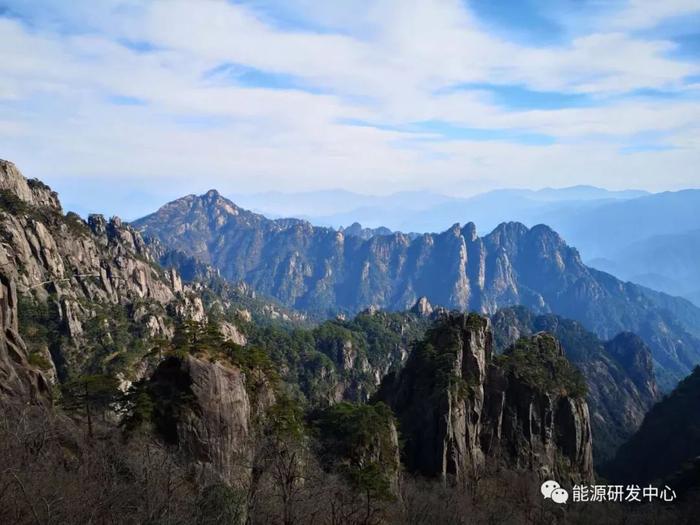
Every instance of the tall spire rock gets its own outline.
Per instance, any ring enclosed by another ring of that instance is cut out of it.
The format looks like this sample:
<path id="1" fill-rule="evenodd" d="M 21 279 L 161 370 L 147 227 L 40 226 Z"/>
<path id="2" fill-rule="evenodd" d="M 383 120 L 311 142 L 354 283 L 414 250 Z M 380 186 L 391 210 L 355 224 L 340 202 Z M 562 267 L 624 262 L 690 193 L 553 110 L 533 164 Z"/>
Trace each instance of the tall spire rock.
<path id="1" fill-rule="evenodd" d="M 563 355 L 561 346 L 550 334 L 538 334 L 528 339 L 521 339 L 502 356 L 494 357 L 492 350 L 492 334 L 488 319 L 474 314 L 453 314 L 442 318 L 410 356 L 403 370 L 396 377 L 388 376 L 377 396 L 393 408 L 399 421 L 399 429 L 405 441 L 405 464 L 409 470 L 431 477 L 452 478 L 465 481 L 478 476 L 484 469 L 494 467 L 533 471 L 542 477 L 572 482 L 588 482 L 593 480 L 592 445 L 590 421 L 583 380 Z"/>

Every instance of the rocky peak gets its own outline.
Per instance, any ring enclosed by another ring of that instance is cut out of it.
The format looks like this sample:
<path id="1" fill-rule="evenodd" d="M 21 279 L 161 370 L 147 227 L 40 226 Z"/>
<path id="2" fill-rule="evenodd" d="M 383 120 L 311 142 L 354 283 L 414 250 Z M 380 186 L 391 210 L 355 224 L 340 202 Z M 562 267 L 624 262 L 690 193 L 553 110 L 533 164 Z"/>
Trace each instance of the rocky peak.
<path id="1" fill-rule="evenodd" d="M 460 223 L 455 223 L 442 234 L 445 235 L 451 235 L 456 237 L 460 237 L 462 233 Z"/>
<path id="2" fill-rule="evenodd" d="M 528 228 L 520 222 L 503 222 L 496 227 L 490 235 L 496 243 L 505 244 L 512 242 L 516 242 L 521 238 L 528 233 Z"/>
<path id="3" fill-rule="evenodd" d="M 384 227 L 374 228 L 364 228 L 360 223 L 356 222 L 345 228 L 340 228 L 339 231 L 346 235 L 360 238 L 364 240 L 367 240 L 375 236 L 382 236 L 391 235 L 393 232 L 389 229 Z"/>
<path id="4" fill-rule="evenodd" d="M 652 354 L 648 347 L 639 336 L 630 332 L 622 332 L 605 344 L 605 350 L 617 360 L 623 367 L 637 386 L 637 387 L 650 394 L 655 400 L 659 395 L 656 385 Z"/>
<path id="5" fill-rule="evenodd" d="M 421 296 L 417 301 L 413 307 L 411 308 L 411 312 L 415 313 L 422 317 L 428 317 L 432 314 L 434 310 L 427 297 Z"/>
<path id="6" fill-rule="evenodd" d="M 235 282 L 246 281 L 260 293 L 274 297 L 288 306 L 323 316 L 341 311 L 353 314 L 374 303 L 384 309 L 403 311 L 412 307 L 421 296 L 426 296 L 432 304 L 454 309 L 491 313 L 505 306 L 524 305 L 539 313 L 555 311 L 582 324 L 604 339 L 625 330 L 640 334 L 653 350 L 655 361 L 667 370 L 660 370 L 659 377 L 671 380 L 687 373 L 692 363 L 700 361 L 700 342 L 695 334 L 700 333 L 700 310 L 679 299 L 654 295 L 630 283 L 623 283 L 613 277 L 585 266 L 574 248 L 570 247 L 550 228 L 539 224 L 531 229 L 517 222 L 502 223 L 489 234 L 479 237 L 473 224 L 455 225 L 442 233 L 375 235 L 368 239 L 314 226 L 295 219 L 274 220 L 240 209 L 222 197 L 215 201 L 221 203 L 209 209 L 201 203 L 202 197 L 191 196 L 166 206 L 134 224 L 145 233 L 160 240 L 167 249 L 177 250 L 219 269 L 223 277 Z M 227 205 L 233 212 L 224 212 Z"/>
<path id="7" fill-rule="evenodd" d="M 13 163 L 5 160 L 0 159 L 0 190 L 9 192 L 21 200 L 32 206 L 41 207 L 47 207 L 59 212 L 61 212 L 61 207 L 59 202 L 57 193 L 53 191 L 45 184 L 35 179 L 27 180 L 22 175 Z"/>
<path id="8" fill-rule="evenodd" d="M 472 222 L 468 222 L 462 229 L 462 236 L 469 242 L 474 242 L 478 237 L 478 236 L 475 224 Z"/>
<path id="9" fill-rule="evenodd" d="M 103 215 L 101 214 L 90 214 L 88 217 L 88 224 L 93 233 L 97 235 L 102 235 L 106 234 L 106 226 L 107 224 Z"/>
<path id="10" fill-rule="evenodd" d="M 410 356 L 404 368 L 396 377 L 386 379 L 377 396 L 392 406 L 400 423 L 400 432 L 406 441 L 405 460 L 408 469 L 428 476 L 453 477 L 459 480 L 468 480 L 490 466 L 530 470 L 542 476 L 571 481 L 592 480 L 592 443 L 588 407 L 579 389 L 582 382 L 564 356 L 560 345 L 551 335 L 542 333 L 520 341 L 503 356 L 493 358 L 491 329 L 488 319 L 477 315 L 451 314 L 438 321 Z"/>
<path id="11" fill-rule="evenodd" d="M 142 337 L 170 337 L 173 332 L 173 316 L 202 320 L 205 316 L 202 301 L 194 290 L 183 285 L 178 274 L 167 273 L 153 263 L 151 251 L 139 233 L 116 217 L 107 220 L 101 215 L 90 215 L 86 223 L 74 214 L 63 215 L 57 197 L 41 184 L 28 181 L 10 164 L 4 163 L 0 180 L 3 188 L 10 188 L 23 198 L 24 206 L 8 205 L 0 215 L 0 233 L 4 242 L 0 244 L 0 263 L 20 293 L 24 295 L 30 310 L 45 311 L 55 325 L 46 338 L 32 343 L 31 351 L 40 354 L 44 361 L 57 364 L 60 377 L 71 368 L 71 373 L 79 373 L 86 360 L 85 349 L 94 345 L 87 332 L 105 330 L 104 340 L 113 337 L 108 327 L 116 310 L 127 317 L 131 332 Z M 95 327 L 94 318 L 105 318 L 99 329 Z M 49 321 L 37 319 L 38 324 Z M 140 306 L 131 308 L 136 302 Z"/>
<path id="12" fill-rule="evenodd" d="M 586 330 L 580 323 L 551 314 L 535 315 L 523 306 L 498 310 L 491 318 L 494 328 L 498 352 L 504 351 L 519 339 L 543 331 L 553 334 L 561 344 L 566 356 L 585 375 L 588 392 L 586 397 L 591 416 L 592 431 L 594 436 L 594 456 L 599 466 L 610 460 L 619 446 L 639 428 L 645 415 L 657 400 L 659 395 L 652 366 L 651 352 L 641 340 L 631 334 L 622 334 L 613 341 L 602 341 L 594 334 Z"/>

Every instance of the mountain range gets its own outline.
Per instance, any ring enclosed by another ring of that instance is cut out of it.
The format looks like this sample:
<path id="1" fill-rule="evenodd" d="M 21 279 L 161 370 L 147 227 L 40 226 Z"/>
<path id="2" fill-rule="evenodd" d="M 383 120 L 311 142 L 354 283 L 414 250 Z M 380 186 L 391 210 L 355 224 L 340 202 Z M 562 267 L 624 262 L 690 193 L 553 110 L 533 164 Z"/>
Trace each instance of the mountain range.
<path id="1" fill-rule="evenodd" d="M 553 228 L 570 244 L 577 247 L 586 263 L 622 278 L 695 301 L 699 300 L 700 279 L 694 270 L 698 252 L 695 243 L 686 244 L 684 238 L 700 228 L 700 221 L 695 211 L 700 205 L 700 190 L 688 190 L 653 194 L 638 190 L 612 191 L 590 186 L 576 186 L 567 188 L 547 188 L 540 190 L 502 189 L 464 198 L 428 192 L 404 192 L 380 197 L 360 195 L 339 190 L 298 194 L 271 193 L 235 196 L 239 204 L 272 217 L 299 217 L 321 226 L 345 227 L 356 222 L 370 229 L 380 227 L 406 232 L 439 232 L 451 223 L 473 221 L 481 234 L 487 233 L 502 222 L 517 221 L 530 227 L 543 223 Z M 661 264 L 651 270 L 650 266 L 657 261 L 653 254 L 665 249 Z"/>
<path id="2" fill-rule="evenodd" d="M 659 293 L 586 266 L 575 248 L 569 247 L 556 232 L 544 224 L 529 228 L 518 222 L 502 223 L 487 235 L 479 236 L 475 224 L 455 225 L 439 234 L 408 235 L 398 232 L 388 235 L 376 235 L 366 239 L 296 219 L 273 219 L 242 209 L 213 190 L 201 196 L 190 195 L 165 205 L 160 210 L 133 223 L 134 227 L 165 246 L 187 254 L 218 269 L 228 280 L 241 281 L 289 306 L 327 317 L 340 313 L 352 314 L 371 306 L 404 311 L 424 295 L 435 305 L 490 314 L 502 306 L 523 305 L 538 313 L 552 312 L 578 321 L 605 340 L 623 331 L 636 332 L 653 351 L 659 385 L 668 390 L 700 361 L 700 309 L 685 300 Z"/>
<path id="3" fill-rule="evenodd" d="M 339 231 L 292 219 L 272 220 L 241 209 L 214 192 L 180 199 L 138 226 L 149 235 L 118 219 L 64 213 L 57 194 L 40 181 L 25 179 L 12 163 L 1 161 L 0 178 L 0 450 L 6 466 L 0 472 L 0 520 L 16 523 L 57 522 L 63 523 L 144 521 L 221 522 L 300 520 L 312 513 L 379 516 L 381 522 L 404 523 L 419 504 L 432 519 L 451 522 L 468 508 L 489 523 L 502 513 L 502 492 L 522 487 L 521 505 L 508 509 L 515 522 L 523 522 L 535 507 L 541 519 L 553 523 L 561 509 L 542 501 L 537 488 L 543 479 L 557 478 L 564 484 L 593 483 L 597 471 L 623 478 L 652 446 L 669 481 L 685 494 L 697 486 L 695 470 L 680 468 L 694 449 L 681 439 L 675 455 L 657 445 L 672 433 L 692 437 L 696 372 L 658 405 L 657 372 L 670 384 L 692 354 L 697 310 L 686 301 L 627 283 L 583 265 L 577 252 L 548 227 L 506 223 L 482 237 L 471 224 L 434 235 L 408 235 L 356 228 Z M 567 519 L 585 523 L 593 507 L 567 509 Z M 327 288 L 322 311 L 303 302 Z M 576 312 L 583 320 L 566 319 L 561 311 Z M 104 499 L 105 485 L 120 497 Z M 429 292 L 410 305 L 413 292 Z M 618 330 L 633 325 L 637 334 Z M 278 496 L 291 488 L 289 500 Z M 395 294 L 404 285 L 411 293 Z"/>

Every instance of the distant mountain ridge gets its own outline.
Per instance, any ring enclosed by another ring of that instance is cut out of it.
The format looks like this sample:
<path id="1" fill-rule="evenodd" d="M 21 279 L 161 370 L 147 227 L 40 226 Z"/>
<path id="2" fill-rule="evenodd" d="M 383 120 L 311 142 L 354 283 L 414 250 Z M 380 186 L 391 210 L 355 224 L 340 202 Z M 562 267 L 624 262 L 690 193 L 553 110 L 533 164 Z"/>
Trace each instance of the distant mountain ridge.
<path id="1" fill-rule="evenodd" d="M 449 224 L 471 221 L 477 225 L 480 234 L 488 233 L 502 222 L 517 221 L 530 227 L 542 223 L 550 226 L 572 245 L 576 246 L 586 264 L 614 274 L 619 277 L 671 294 L 685 297 L 700 305 L 700 278 L 697 274 L 697 247 L 697 233 L 700 229 L 700 215 L 694 211 L 700 208 L 700 190 L 696 189 L 650 193 L 639 190 L 612 191 L 591 186 L 573 186 L 568 188 L 518 189 L 499 189 L 467 197 L 457 197 L 425 192 L 405 192 L 382 196 L 370 196 L 341 191 L 306 192 L 299 194 L 272 193 L 242 196 L 242 203 L 269 216 L 293 216 L 306 219 L 316 225 L 340 228 L 357 222 L 370 229 L 380 227 L 401 231 L 440 232 Z"/>
<path id="2" fill-rule="evenodd" d="M 673 234 L 654 235 L 621 247 L 602 258 L 590 261 L 591 265 L 637 283 L 674 294 L 686 297 L 692 301 L 700 301 L 700 267 L 697 263 L 700 258 L 700 228 L 690 231 Z"/>
<path id="3" fill-rule="evenodd" d="M 326 190 L 295 193 L 269 192 L 251 194 L 231 195 L 231 199 L 244 207 L 271 217 L 293 216 L 306 218 L 318 225 L 341 227 L 357 222 L 373 228 L 381 226 L 396 230 L 433 231 L 455 222 L 462 222 L 467 218 L 487 229 L 491 229 L 499 223 L 510 219 L 524 222 L 522 217 L 498 215 L 498 210 L 481 209 L 493 204 L 502 203 L 507 199 L 518 199 L 517 210 L 535 209 L 546 203 L 581 201 L 594 201 L 599 202 L 632 199 L 650 194 L 641 190 L 609 190 L 593 186 L 578 185 L 564 188 L 520 189 L 497 189 L 467 197 L 458 197 L 427 191 L 406 191 L 385 195 L 368 195 L 342 190 Z M 464 216 L 465 209 L 470 211 L 469 218 Z"/>
<path id="4" fill-rule="evenodd" d="M 553 312 L 577 320 L 606 340 L 625 330 L 639 334 L 654 352 L 660 386 L 670 388 L 700 361 L 700 310 L 687 301 L 656 293 L 585 266 L 577 250 L 568 246 L 554 230 L 541 224 L 530 229 L 519 223 L 503 223 L 486 236 L 479 237 L 474 224 L 456 225 L 439 234 L 424 234 L 414 238 L 399 232 L 365 239 L 296 219 L 271 220 L 240 208 L 213 190 L 201 196 L 188 196 L 164 205 L 160 210 L 133 223 L 145 234 L 159 239 L 166 247 L 179 250 L 219 269 L 225 278 L 244 281 L 260 292 L 274 297 L 285 304 L 323 316 L 354 313 L 372 305 L 399 311 L 409 308 L 423 295 L 434 304 L 491 314 L 500 307 L 521 304 L 539 313 Z"/>

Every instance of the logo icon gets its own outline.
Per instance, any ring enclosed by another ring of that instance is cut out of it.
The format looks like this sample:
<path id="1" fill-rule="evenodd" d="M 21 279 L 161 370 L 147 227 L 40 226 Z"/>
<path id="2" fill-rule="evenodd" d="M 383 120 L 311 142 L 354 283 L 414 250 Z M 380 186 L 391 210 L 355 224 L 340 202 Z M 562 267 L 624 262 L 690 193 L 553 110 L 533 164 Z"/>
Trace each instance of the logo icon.
<path id="1" fill-rule="evenodd" d="M 555 503 L 560 504 L 564 504 L 569 500 L 569 495 L 567 491 L 560 486 L 558 482 L 552 480 L 548 480 L 542 483 L 540 491 L 545 499 L 552 499 Z"/>

